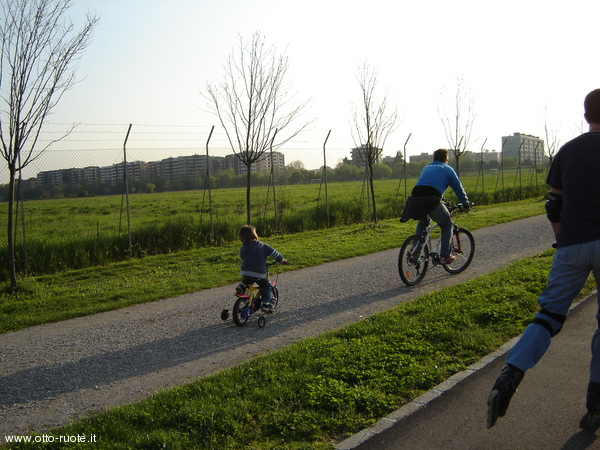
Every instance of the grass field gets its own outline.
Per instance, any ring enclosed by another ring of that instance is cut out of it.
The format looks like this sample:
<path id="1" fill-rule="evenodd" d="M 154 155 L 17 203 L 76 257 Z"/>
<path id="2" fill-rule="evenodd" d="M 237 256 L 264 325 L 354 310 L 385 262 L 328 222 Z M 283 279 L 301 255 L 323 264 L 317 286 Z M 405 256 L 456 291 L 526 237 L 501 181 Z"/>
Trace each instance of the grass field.
<path id="1" fill-rule="evenodd" d="M 22 276 L 53 273 L 94 266 L 150 255 L 165 254 L 236 241 L 237 230 L 246 220 L 244 188 L 208 190 L 129 195 L 128 200 L 121 196 L 115 196 L 28 201 L 20 205 L 17 220 L 16 247 L 17 269 Z M 311 184 L 278 186 L 275 193 L 273 188 L 257 187 L 252 190 L 252 221 L 262 236 L 283 235 L 345 225 L 368 223 L 371 218 L 371 204 L 362 182 L 328 183 L 326 197 L 324 184 Z M 463 183 L 473 202 L 483 205 L 541 196 L 546 189 L 543 185 L 534 186 L 532 175 L 506 171 L 500 184 L 498 174 L 487 174 L 487 180 L 477 175 L 463 176 Z M 376 184 L 378 219 L 385 220 L 399 217 L 405 202 L 405 194 L 411 191 L 415 179 L 403 180 L 378 180 Z M 6 246 L 0 246 L 0 280 L 8 279 Z M 6 227 L 0 227 L 0 242 L 6 243 Z M 0 204 L 0 217 L 6 214 L 7 204 Z M 448 200 L 455 201 L 453 194 L 448 192 Z"/>
<path id="2" fill-rule="evenodd" d="M 52 240 L 67 241 L 75 236 L 69 230 L 75 231 L 78 237 L 92 237 L 123 234 L 127 229 L 127 218 L 126 203 L 122 196 L 95 197 L 29 201 L 24 204 L 26 230 L 29 237 L 45 236 Z M 209 220 L 209 191 L 187 191 L 129 195 L 129 214 L 132 228 L 137 228 L 182 218 L 195 217 L 197 221 Z M 325 203 L 325 187 L 319 184 L 284 185 L 276 188 L 277 209 L 288 214 L 309 209 Z M 218 221 L 224 219 L 243 223 L 245 219 L 245 190 L 241 188 L 213 189 L 210 194 L 213 218 Z M 416 179 L 403 180 L 377 180 L 375 188 L 379 205 L 383 210 L 390 209 L 399 212 L 403 208 L 406 190 L 409 194 Z M 463 177 L 463 185 L 473 201 L 484 194 L 489 196 L 501 189 L 517 189 L 513 179 L 516 174 L 506 175 L 506 182 L 500 186 L 494 175 L 489 174 L 484 191 L 480 176 L 472 175 Z M 329 183 L 327 187 L 329 201 L 333 203 L 367 202 L 363 182 L 345 182 L 341 183 Z M 255 219 L 274 216 L 273 188 L 257 187 L 252 189 L 252 212 Z M 0 226 L 0 242 L 6 242 L 6 229 Z M 0 217 L 6 214 L 6 202 L 0 205 Z M 454 198 L 449 190 L 449 200 Z"/>

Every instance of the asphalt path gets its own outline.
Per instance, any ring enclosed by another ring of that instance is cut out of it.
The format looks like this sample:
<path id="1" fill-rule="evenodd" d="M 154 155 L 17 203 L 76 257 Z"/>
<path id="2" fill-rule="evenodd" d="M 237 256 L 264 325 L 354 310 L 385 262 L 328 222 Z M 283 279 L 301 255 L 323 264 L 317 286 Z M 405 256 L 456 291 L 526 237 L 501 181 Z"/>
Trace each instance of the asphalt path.
<path id="1" fill-rule="evenodd" d="M 549 249 L 554 239 L 544 215 L 474 231 L 476 250 L 472 265 L 462 274 L 450 275 L 439 267 L 430 270 L 421 284 L 415 287 L 404 286 L 397 273 L 398 248 L 381 252 L 281 274 L 278 278 L 280 301 L 277 312 L 268 318 L 266 327 L 260 329 L 253 316 L 245 327 L 236 327 L 231 320 L 223 322 L 220 318 L 221 309 L 233 307 L 234 284 L 165 300 L 57 323 L 39 326 L 0 335 L 0 436 L 44 431 L 113 406 L 138 401 L 160 390 L 180 385 L 298 340 L 346 325 L 445 286 L 463 282 L 500 268 L 511 262 Z M 398 236 L 399 246 L 406 236 Z"/>
<path id="2" fill-rule="evenodd" d="M 536 367 L 528 371 L 510 403 L 506 416 L 499 419 L 493 429 L 486 428 L 487 398 L 504 363 L 506 351 L 515 343 L 515 339 L 464 372 L 459 374 L 378 422 L 374 427 L 360 432 L 338 445 L 336 450 L 439 450 L 500 450 L 523 449 L 568 450 L 599 449 L 598 429 L 583 430 L 577 425 L 585 412 L 585 399 L 590 358 L 590 342 L 596 328 L 597 297 L 593 295 L 572 309 L 561 333 L 554 337 L 550 348 Z"/>

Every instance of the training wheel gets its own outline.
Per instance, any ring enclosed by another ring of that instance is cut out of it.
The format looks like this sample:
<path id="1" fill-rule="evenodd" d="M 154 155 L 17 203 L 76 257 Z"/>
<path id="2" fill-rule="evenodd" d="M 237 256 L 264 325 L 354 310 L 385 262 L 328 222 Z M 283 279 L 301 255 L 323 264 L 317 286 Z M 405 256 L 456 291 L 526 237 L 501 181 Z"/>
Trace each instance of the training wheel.
<path id="1" fill-rule="evenodd" d="M 221 319 L 224 321 L 228 319 L 229 317 L 229 310 L 227 309 L 223 309 L 221 313 Z"/>
<path id="2" fill-rule="evenodd" d="M 258 325 L 260 328 L 264 328 L 266 324 L 266 318 L 264 316 L 260 316 L 258 319 Z"/>

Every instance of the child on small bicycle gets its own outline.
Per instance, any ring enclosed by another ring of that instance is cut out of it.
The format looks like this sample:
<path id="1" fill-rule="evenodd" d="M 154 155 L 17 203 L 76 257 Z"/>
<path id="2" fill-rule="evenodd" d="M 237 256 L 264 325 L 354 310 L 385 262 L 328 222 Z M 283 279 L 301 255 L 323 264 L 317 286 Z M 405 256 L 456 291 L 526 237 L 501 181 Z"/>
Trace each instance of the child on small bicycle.
<path id="1" fill-rule="evenodd" d="M 243 293 L 248 285 L 254 282 L 258 284 L 261 294 L 261 307 L 262 311 L 267 312 L 273 311 L 273 306 L 271 302 L 271 287 L 267 272 L 267 258 L 272 257 L 278 262 L 285 265 L 289 264 L 277 250 L 259 240 L 254 226 L 250 225 L 243 225 L 239 231 L 238 236 L 242 243 L 240 250 L 242 282 L 236 288 L 236 292 Z"/>

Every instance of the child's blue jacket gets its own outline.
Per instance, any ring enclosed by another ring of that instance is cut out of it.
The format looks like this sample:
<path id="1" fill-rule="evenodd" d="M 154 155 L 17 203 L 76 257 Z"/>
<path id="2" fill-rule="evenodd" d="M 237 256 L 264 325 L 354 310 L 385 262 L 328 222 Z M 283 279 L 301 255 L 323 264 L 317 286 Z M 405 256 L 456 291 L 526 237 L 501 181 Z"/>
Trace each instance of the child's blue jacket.
<path id="1" fill-rule="evenodd" d="M 268 245 L 260 241 L 253 241 L 241 245 L 240 256 L 242 262 L 240 274 L 244 276 L 259 278 L 267 278 L 267 270 L 266 265 L 268 256 L 273 258 L 280 263 L 285 259 L 279 252 Z"/>

